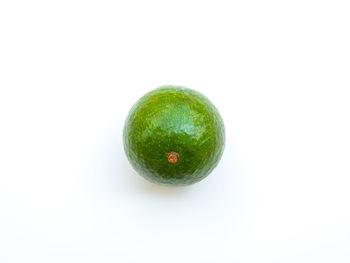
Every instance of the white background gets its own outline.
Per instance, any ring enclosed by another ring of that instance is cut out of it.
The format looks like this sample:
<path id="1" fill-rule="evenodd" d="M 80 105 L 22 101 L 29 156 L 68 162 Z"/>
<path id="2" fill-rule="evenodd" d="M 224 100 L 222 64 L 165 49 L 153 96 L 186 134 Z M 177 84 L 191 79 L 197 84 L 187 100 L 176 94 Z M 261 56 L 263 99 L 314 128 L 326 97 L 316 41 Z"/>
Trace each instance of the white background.
<path id="1" fill-rule="evenodd" d="M 266 262 L 271 263 L 350 262 L 350 6 L 349 1 L 317 1 L 305 0 L 283 1 L 193 1 L 189 0 L 109 1 L 62 0 L 58 1 L 19 1 L 1 0 L 0 8 L 0 263 L 136 262 Z M 152 185 L 137 175 L 127 161 L 122 148 L 122 128 L 129 109 L 146 92 L 165 84 L 183 85 L 202 92 L 217 106 L 226 124 L 226 148 L 220 164 L 208 178 L 193 186 L 173 189 Z"/>

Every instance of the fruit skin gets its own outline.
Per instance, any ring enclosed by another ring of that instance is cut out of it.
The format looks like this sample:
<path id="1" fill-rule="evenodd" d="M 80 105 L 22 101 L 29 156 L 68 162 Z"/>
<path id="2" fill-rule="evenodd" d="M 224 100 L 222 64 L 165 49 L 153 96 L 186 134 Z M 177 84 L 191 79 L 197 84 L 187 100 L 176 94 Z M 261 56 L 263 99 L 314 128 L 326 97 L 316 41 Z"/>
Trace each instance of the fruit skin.
<path id="1" fill-rule="evenodd" d="M 225 140 L 225 133 L 223 121 L 215 106 L 203 95 L 193 90 L 178 86 L 163 86 L 148 93 L 138 100 L 131 109 L 126 120 L 123 133 L 124 148 L 127 158 L 138 173 L 151 182 L 169 186 L 180 186 L 189 185 L 199 181 L 208 175 L 217 165 L 223 153 Z M 176 164 L 168 162 L 167 155 L 174 152 L 179 154 L 179 160 Z"/>

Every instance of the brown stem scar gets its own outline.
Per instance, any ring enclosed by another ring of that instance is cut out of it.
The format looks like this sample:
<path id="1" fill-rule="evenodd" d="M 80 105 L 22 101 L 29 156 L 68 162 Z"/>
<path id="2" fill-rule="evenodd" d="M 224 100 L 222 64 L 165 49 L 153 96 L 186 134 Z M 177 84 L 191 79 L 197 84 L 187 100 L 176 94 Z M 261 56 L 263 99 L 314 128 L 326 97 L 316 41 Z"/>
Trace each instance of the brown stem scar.
<path id="1" fill-rule="evenodd" d="M 178 153 L 174 152 L 170 152 L 167 156 L 167 161 L 171 164 L 175 164 L 179 161 L 180 157 Z"/>

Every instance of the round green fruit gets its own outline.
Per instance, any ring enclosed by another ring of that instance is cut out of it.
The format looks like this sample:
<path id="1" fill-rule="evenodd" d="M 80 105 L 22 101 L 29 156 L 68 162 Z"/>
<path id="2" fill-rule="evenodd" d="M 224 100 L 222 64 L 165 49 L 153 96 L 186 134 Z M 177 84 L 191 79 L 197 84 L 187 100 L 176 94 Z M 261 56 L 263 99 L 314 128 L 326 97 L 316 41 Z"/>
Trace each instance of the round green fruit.
<path id="1" fill-rule="evenodd" d="M 220 115 L 214 105 L 203 95 L 191 89 L 177 86 L 166 86 L 155 89 L 143 96 L 131 109 L 126 120 L 123 135 L 125 154 L 136 171 L 149 181 L 162 185 L 179 186 L 189 185 L 199 181 L 207 176 L 217 165 L 223 153 L 225 138 L 224 124 Z"/>

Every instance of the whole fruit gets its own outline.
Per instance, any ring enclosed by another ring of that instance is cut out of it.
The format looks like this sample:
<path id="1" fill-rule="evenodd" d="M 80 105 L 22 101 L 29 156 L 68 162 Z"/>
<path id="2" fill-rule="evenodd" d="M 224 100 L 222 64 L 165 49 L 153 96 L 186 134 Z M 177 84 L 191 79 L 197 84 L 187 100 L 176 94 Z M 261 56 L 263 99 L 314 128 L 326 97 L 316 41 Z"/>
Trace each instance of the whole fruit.
<path id="1" fill-rule="evenodd" d="M 199 181 L 208 175 L 217 165 L 223 153 L 225 137 L 223 120 L 215 107 L 204 95 L 190 89 L 177 86 L 164 86 L 147 93 L 131 108 L 125 123 L 123 135 L 125 153 L 129 161 L 137 172 L 149 181 L 163 185 L 180 186 L 192 184 Z"/>

